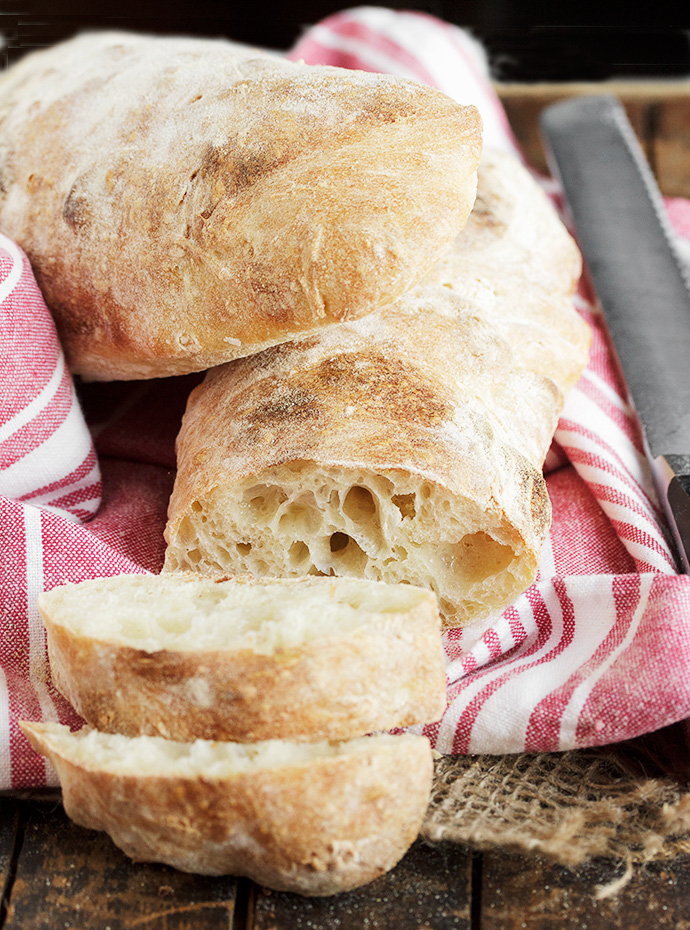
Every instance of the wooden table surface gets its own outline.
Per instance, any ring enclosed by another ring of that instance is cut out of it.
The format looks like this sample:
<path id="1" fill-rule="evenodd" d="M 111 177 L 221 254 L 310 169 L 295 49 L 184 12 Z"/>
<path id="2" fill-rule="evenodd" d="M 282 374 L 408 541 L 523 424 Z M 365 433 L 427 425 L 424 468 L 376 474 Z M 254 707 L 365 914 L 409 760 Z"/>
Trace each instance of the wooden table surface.
<path id="1" fill-rule="evenodd" d="M 686 79 L 671 80 L 650 79 L 646 80 L 614 80 L 598 83 L 569 82 L 565 83 L 497 84 L 496 88 L 516 137 L 528 161 L 541 172 L 548 173 L 548 166 L 541 137 L 539 118 L 542 110 L 545 106 L 573 96 L 607 93 L 616 95 L 620 100 L 636 133 L 662 192 L 668 196 L 690 197 L 690 81 Z"/>
<path id="2" fill-rule="evenodd" d="M 578 930 L 690 930 L 690 857 L 639 867 L 618 893 L 601 898 L 600 893 L 626 873 L 622 866 L 604 862 L 572 869 L 554 865 L 541 858 L 494 851 L 481 854 L 458 846 L 431 847 L 417 842 L 394 870 L 359 890 L 328 898 L 308 898 L 265 890 L 244 879 L 198 877 L 163 866 L 130 862 L 103 833 L 84 829 L 67 820 L 57 795 L 32 799 L 2 798 L 0 825 L 0 878 L 4 890 L 0 915 L 0 928 L 57 930 L 141 928 L 145 930 L 348 930 Z"/>

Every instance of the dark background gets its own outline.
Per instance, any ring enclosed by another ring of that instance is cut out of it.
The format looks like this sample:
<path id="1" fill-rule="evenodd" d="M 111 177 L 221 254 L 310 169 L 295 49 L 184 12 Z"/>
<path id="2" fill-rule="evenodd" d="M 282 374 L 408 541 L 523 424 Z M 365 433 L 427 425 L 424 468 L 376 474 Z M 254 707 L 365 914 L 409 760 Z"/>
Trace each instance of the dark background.
<path id="1" fill-rule="evenodd" d="M 600 80 L 612 77 L 677 77 L 690 75 L 690 1 L 677 5 L 645 0 L 640 4 L 583 3 L 529 0 L 466 0 L 462 2 L 441 1 L 402 3 L 389 4 L 397 9 L 419 9 L 466 28 L 485 44 L 496 79 L 508 81 Z M 255 0 L 167 0 L 114 0 L 110 3 L 84 0 L 0 0 L 0 31 L 6 43 L 0 53 L 0 65 L 7 66 L 30 49 L 51 44 L 86 28 L 120 28 L 154 32 L 219 36 L 276 49 L 288 49 L 309 25 L 352 4 L 314 1 L 271 5 Z"/>

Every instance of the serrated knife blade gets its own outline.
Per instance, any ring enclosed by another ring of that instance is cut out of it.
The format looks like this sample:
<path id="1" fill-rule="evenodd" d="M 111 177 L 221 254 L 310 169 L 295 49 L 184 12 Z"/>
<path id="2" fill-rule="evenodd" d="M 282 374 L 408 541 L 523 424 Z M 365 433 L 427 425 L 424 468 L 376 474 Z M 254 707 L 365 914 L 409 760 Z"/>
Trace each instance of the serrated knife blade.
<path id="1" fill-rule="evenodd" d="M 541 131 L 552 174 L 559 179 L 593 287 L 600 304 L 642 429 L 660 501 L 667 517 L 683 571 L 690 574 L 690 277 L 675 245 L 662 198 L 652 172 L 620 101 L 614 96 L 604 94 L 574 98 L 548 106 L 541 114 Z"/>

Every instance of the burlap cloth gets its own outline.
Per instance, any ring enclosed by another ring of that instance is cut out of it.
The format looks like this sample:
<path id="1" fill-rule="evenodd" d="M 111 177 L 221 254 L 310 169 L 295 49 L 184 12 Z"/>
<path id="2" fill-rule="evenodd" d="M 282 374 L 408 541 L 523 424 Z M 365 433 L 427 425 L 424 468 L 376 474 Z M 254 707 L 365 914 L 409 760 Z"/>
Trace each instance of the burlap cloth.
<path id="1" fill-rule="evenodd" d="M 668 859 L 690 852 L 690 765 L 684 728 L 681 724 L 618 745 L 555 753 L 504 755 L 445 756 L 437 759 L 432 798 L 420 836 L 429 843 L 455 842 L 481 850 L 500 849 L 540 855 L 565 866 L 577 866 L 601 857 L 619 861 L 628 867 Z"/>

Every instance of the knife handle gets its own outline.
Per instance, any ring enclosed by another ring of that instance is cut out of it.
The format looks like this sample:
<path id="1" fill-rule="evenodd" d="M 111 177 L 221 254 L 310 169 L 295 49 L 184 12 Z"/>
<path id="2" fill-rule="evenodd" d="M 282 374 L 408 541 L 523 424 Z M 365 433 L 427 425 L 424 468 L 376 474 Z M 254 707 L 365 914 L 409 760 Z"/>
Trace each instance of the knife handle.
<path id="1" fill-rule="evenodd" d="M 690 455 L 667 455 L 651 459 L 652 470 L 658 495 L 673 537 L 677 554 L 684 573 L 690 574 Z"/>

